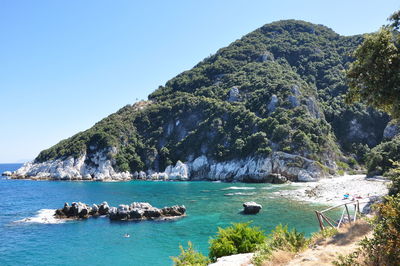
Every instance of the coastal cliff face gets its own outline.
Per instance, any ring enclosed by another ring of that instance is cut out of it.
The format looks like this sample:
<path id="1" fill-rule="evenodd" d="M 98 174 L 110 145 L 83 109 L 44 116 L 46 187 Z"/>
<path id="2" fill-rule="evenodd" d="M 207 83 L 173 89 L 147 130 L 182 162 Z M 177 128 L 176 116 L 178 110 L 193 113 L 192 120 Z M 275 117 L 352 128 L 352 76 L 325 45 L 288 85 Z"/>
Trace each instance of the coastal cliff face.
<path id="1" fill-rule="evenodd" d="M 152 170 L 131 173 L 127 172 L 116 172 L 112 166 L 112 162 L 105 157 L 98 154 L 94 160 L 92 158 L 93 165 L 89 166 L 83 162 L 88 158 L 84 155 L 76 159 L 70 157 L 65 160 L 60 160 L 48 161 L 41 163 L 27 163 L 11 175 L 17 178 L 45 179 L 62 180 L 82 180 L 105 181 L 125 181 L 137 179 L 150 180 L 178 180 L 182 181 L 195 180 L 204 180 L 230 182 L 234 181 L 245 182 L 254 182 L 283 183 L 287 181 L 315 181 L 329 175 L 325 167 L 316 162 L 297 155 L 293 155 L 281 152 L 277 152 L 267 157 L 248 157 L 244 159 L 221 162 L 216 162 L 208 159 L 204 156 L 199 157 L 190 162 L 183 163 L 178 161 L 175 166 L 171 165 L 166 168 L 164 172 L 156 172 Z"/>
<path id="2" fill-rule="evenodd" d="M 350 106 L 344 104 L 344 95 L 347 90 L 344 71 L 352 59 L 349 55 L 362 40 L 362 36 L 341 36 L 326 27 L 301 21 L 288 20 L 268 24 L 252 32 L 205 59 L 193 68 L 178 75 L 152 93 L 148 100 L 126 106 L 97 123 L 91 128 L 42 151 L 35 160 L 10 175 L 15 178 L 55 179 L 60 180 L 122 180 L 141 179 L 164 180 L 211 180 L 261 182 L 307 181 L 319 179 L 355 164 L 361 152 L 380 143 L 389 120 L 387 116 L 361 104 Z M 387 128 L 385 135 L 391 134 Z"/>

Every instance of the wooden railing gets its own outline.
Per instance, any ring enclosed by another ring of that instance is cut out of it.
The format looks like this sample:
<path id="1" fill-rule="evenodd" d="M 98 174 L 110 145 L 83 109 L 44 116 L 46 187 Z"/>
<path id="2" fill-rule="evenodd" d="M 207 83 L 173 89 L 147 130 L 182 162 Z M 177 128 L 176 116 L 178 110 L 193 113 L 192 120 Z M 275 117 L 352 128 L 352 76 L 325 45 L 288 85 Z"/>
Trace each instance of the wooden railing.
<path id="1" fill-rule="evenodd" d="M 360 215 L 360 201 L 358 200 L 353 200 L 353 201 L 340 204 L 326 209 L 322 211 L 315 211 L 320 228 L 323 231 L 326 226 L 330 226 L 334 228 L 338 228 L 344 223 L 346 223 L 346 217 L 348 222 L 349 223 L 356 222 L 357 218 L 357 215 Z M 327 212 L 334 209 L 341 208 L 339 207 L 344 206 L 340 219 L 336 221 L 328 216 Z M 354 212 L 353 216 L 350 215 L 350 206 L 354 206 Z"/>

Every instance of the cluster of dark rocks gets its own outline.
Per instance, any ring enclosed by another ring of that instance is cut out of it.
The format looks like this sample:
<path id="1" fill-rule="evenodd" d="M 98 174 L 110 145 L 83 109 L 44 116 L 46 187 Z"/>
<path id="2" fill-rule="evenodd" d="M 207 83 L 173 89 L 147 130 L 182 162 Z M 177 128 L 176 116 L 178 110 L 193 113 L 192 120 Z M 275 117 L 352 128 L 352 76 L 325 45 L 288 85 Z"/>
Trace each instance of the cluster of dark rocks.
<path id="1" fill-rule="evenodd" d="M 168 219 L 185 215 L 186 209 L 184 205 L 180 206 L 176 205 L 171 207 L 165 207 L 161 209 L 154 207 L 148 203 L 139 202 L 135 202 L 130 205 L 121 205 L 117 208 L 112 206 L 109 211 L 109 216 L 111 220 L 145 220 L 164 219 Z"/>
<path id="2" fill-rule="evenodd" d="M 63 208 L 61 209 L 57 209 L 55 213 L 55 216 L 60 219 L 71 218 L 79 219 L 79 218 L 83 219 L 88 218 L 91 216 L 97 216 L 108 215 L 109 213 L 110 207 L 107 202 L 104 202 L 98 205 L 94 203 L 91 207 L 87 204 L 79 202 L 73 202 L 70 207 L 69 203 L 65 203 Z"/>
<path id="3" fill-rule="evenodd" d="M 61 219 L 85 219 L 90 217 L 103 216 L 107 216 L 112 220 L 118 220 L 122 221 L 127 220 L 165 220 L 184 216 L 186 212 L 185 206 L 180 206 L 176 205 L 171 207 L 158 208 L 154 207 L 148 203 L 142 202 L 134 202 L 129 205 L 122 204 L 117 207 L 110 207 L 106 201 L 98 205 L 94 204 L 91 206 L 87 204 L 79 202 L 73 202 L 70 207 L 69 203 L 64 203 L 64 207 L 55 211 L 55 217 Z"/>

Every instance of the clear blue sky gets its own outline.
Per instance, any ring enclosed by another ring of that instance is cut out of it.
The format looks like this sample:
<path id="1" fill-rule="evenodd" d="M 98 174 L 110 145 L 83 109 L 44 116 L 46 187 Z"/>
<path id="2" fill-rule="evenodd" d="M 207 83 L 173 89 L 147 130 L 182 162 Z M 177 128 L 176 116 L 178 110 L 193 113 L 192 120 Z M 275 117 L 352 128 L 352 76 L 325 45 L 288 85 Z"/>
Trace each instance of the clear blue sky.
<path id="1" fill-rule="evenodd" d="M 87 0 L 83 1 L 1 0 L 0 5 L 0 98 L 1 103 L 0 124 L 0 162 L 17 162 L 32 159 L 41 151 L 78 132 L 86 129 L 102 118 L 139 99 L 145 99 L 149 93 L 177 74 L 192 67 L 199 61 L 258 27 L 276 20 L 293 18 L 326 25 L 343 35 L 351 35 L 374 31 L 387 22 L 386 18 L 400 6 L 399 0 L 365 0 L 329 1 L 316 0 L 300 1 L 223 0 L 113 1 Z"/>

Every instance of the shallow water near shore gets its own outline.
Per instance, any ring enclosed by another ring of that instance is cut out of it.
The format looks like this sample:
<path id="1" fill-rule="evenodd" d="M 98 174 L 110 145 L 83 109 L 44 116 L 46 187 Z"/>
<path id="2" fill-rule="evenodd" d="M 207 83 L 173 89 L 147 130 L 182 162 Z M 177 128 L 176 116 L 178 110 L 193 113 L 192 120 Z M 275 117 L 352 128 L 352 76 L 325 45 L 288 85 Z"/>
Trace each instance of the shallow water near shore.
<path id="1" fill-rule="evenodd" d="M 289 187 L 285 185 L 229 183 L 201 182 L 153 182 L 139 181 L 106 183 L 98 182 L 67 182 L 16 180 L 0 178 L 0 234 L 2 238 L 0 245 L 0 265 L 120 265 L 173 265 L 170 256 L 179 255 L 179 244 L 186 246 L 188 241 L 192 241 L 196 249 L 208 255 L 208 239 L 214 235 L 218 227 L 225 227 L 234 222 L 252 221 L 256 225 L 268 232 L 281 222 L 308 234 L 318 230 L 318 225 L 313 211 L 324 206 L 297 202 L 285 199 L 272 193 Z M 61 208 L 65 202 L 79 201 L 91 204 L 106 201 L 112 206 L 139 201 L 148 202 L 156 207 L 161 207 L 182 204 L 187 207 L 187 216 L 173 221 L 113 222 L 105 218 L 94 218 L 82 221 L 68 221 L 61 223 L 38 223 L 38 216 L 47 214 L 45 209 Z M 244 201 L 256 201 L 264 206 L 260 214 L 247 216 L 240 214 Z M 19 165 L 0 165 L 0 172 L 16 169 Z M 125 238 L 124 234 L 129 234 L 130 238 Z M 25 219 L 31 217 L 35 219 Z"/>

